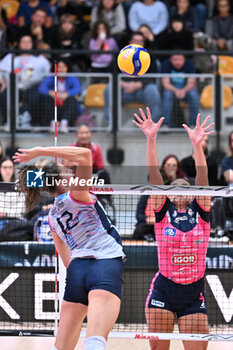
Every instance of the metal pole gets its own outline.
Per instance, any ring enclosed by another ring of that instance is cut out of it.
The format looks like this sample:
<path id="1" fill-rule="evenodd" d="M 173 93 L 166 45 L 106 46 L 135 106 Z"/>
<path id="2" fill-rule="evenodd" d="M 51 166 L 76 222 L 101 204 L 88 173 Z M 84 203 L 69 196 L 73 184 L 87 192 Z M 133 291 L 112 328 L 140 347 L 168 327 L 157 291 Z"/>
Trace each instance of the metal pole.
<path id="1" fill-rule="evenodd" d="M 12 63 L 10 77 L 10 90 L 8 86 L 8 92 L 7 90 L 8 95 L 10 92 L 10 106 L 8 106 L 10 111 L 10 122 L 11 140 L 11 145 L 12 153 L 14 153 L 15 149 L 15 143 L 16 123 L 16 89 L 15 82 L 16 80 L 14 72 L 14 55 L 12 55 Z"/>
<path id="2" fill-rule="evenodd" d="M 221 122 L 222 102 L 222 87 L 221 85 L 222 81 L 221 77 L 219 73 L 219 57 L 217 57 L 217 63 L 215 79 L 215 93 L 214 97 L 215 101 L 215 116 L 216 136 L 216 146 L 217 156 L 218 158 L 217 160 L 219 163 L 220 159 L 220 138 Z"/>

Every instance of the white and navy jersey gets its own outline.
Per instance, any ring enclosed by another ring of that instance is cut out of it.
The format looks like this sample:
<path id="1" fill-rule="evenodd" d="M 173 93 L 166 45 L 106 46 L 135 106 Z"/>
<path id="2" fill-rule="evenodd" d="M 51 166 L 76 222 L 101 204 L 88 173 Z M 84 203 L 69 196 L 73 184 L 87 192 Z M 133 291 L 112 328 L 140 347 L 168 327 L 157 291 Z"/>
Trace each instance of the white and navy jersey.
<path id="1" fill-rule="evenodd" d="M 70 192 L 68 192 L 57 197 L 54 204 L 49 213 L 49 224 L 52 231 L 58 234 L 58 235 L 70 249 L 70 256 L 71 260 L 78 258 L 87 258 L 104 259 L 120 257 L 125 258 L 121 243 L 121 238 L 115 227 L 111 223 L 105 211 L 102 206 L 98 201 L 93 193 L 90 194 L 94 201 L 90 203 L 79 202 L 73 199 Z"/>

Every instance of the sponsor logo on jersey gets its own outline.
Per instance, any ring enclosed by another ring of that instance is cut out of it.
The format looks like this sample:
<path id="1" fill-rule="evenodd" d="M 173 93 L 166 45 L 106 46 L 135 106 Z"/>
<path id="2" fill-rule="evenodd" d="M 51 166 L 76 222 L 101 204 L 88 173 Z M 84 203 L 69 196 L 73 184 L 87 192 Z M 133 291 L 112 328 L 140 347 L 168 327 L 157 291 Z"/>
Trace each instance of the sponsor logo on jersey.
<path id="1" fill-rule="evenodd" d="M 188 210 L 188 214 L 191 216 L 195 213 L 193 211 L 190 207 Z"/>
<path id="2" fill-rule="evenodd" d="M 51 215 L 55 215 L 55 213 L 61 210 L 65 205 L 66 204 L 62 201 L 59 201 L 55 203 L 53 208 L 52 209 L 51 213 L 53 214 Z"/>
<path id="3" fill-rule="evenodd" d="M 176 217 L 177 215 L 177 211 L 175 209 L 172 215 L 172 217 Z"/>
<path id="4" fill-rule="evenodd" d="M 173 265 L 190 265 L 194 264 L 197 260 L 197 258 L 196 254 L 181 254 L 179 255 L 173 255 L 171 259 Z"/>
<path id="5" fill-rule="evenodd" d="M 200 307 L 200 309 L 206 309 L 206 306 L 204 302 L 203 301 Z"/>
<path id="6" fill-rule="evenodd" d="M 165 235 L 173 237 L 176 235 L 176 229 L 170 228 L 171 227 L 166 227 L 165 230 Z"/>
<path id="7" fill-rule="evenodd" d="M 175 223 L 179 223 L 180 221 L 184 221 L 188 220 L 188 218 L 185 214 L 184 216 L 176 217 L 174 221 Z"/>
<path id="8" fill-rule="evenodd" d="M 152 299 L 151 301 L 151 305 L 163 308 L 165 305 L 165 303 L 157 300 Z"/>
<path id="9" fill-rule="evenodd" d="M 200 308 L 201 309 L 205 309 L 206 307 L 205 302 L 205 298 L 201 292 L 200 295 L 199 300 L 203 301 L 202 302 Z"/>
<path id="10" fill-rule="evenodd" d="M 194 244 L 200 244 L 204 243 L 205 239 L 204 241 L 204 237 L 203 239 L 196 240 L 195 239 Z"/>
<path id="11" fill-rule="evenodd" d="M 189 223 L 194 224 L 196 222 L 195 218 L 190 218 L 189 221 Z"/>

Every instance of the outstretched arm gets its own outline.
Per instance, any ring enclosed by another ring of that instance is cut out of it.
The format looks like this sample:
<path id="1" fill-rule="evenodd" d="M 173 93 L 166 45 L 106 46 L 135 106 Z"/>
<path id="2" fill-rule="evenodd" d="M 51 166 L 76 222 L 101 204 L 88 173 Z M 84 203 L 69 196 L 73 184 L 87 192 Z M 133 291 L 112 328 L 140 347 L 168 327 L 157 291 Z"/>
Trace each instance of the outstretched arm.
<path id="1" fill-rule="evenodd" d="M 134 121 L 132 122 L 141 129 L 145 135 L 147 139 L 147 163 L 148 167 L 149 179 L 150 184 L 163 185 L 164 183 L 159 169 L 159 165 L 156 146 L 156 139 L 158 131 L 164 119 L 165 118 L 160 118 L 157 124 L 152 121 L 151 114 L 149 107 L 146 108 L 147 117 L 144 112 L 141 108 L 139 109 L 141 116 L 140 118 L 136 113 L 134 115 L 138 122 Z"/>
<path id="2" fill-rule="evenodd" d="M 78 165 L 84 165 L 89 166 L 87 165 L 92 165 L 91 155 L 91 151 L 89 149 L 80 147 L 33 147 L 35 148 L 27 149 L 18 149 L 18 153 L 17 151 L 13 157 L 15 163 L 16 162 L 21 162 L 25 163 L 39 156 L 48 156 L 66 159 L 66 160 L 74 162 Z"/>
<path id="3" fill-rule="evenodd" d="M 200 114 L 197 115 L 195 130 L 191 130 L 185 123 L 183 126 L 187 132 L 191 141 L 193 147 L 195 164 L 196 172 L 195 185 L 200 186 L 209 186 L 208 175 L 208 169 L 206 159 L 202 145 L 204 141 L 205 135 L 209 135 L 214 133 L 214 130 L 208 131 L 215 123 L 207 124 L 210 118 L 209 115 L 200 126 Z M 207 210 L 211 209 L 210 208 L 210 198 L 202 197 L 204 196 L 199 196 L 198 199 L 199 203 Z"/>
<path id="4" fill-rule="evenodd" d="M 25 163 L 39 156 L 49 156 L 53 157 L 62 158 L 70 162 L 76 166 L 76 176 L 80 179 L 84 180 L 85 182 L 92 177 L 92 158 L 90 149 L 79 147 L 36 147 L 31 149 L 19 149 L 13 157 L 14 162 L 21 162 Z M 75 199 L 81 201 L 85 201 L 90 202 L 91 200 L 88 190 L 88 186 L 82 186 L 78 184 L 76 187 L 76 184 L 73 190 L 72 188 L 72 194 Z"/>
<path id="5" fill-rule="evenodd" d="M 133 114 L 137 120 L 132 122 L 141 129 L 145 135 L 147 139 L 147 164 L 148 168 L 149 180 L 150 184 L 163 185 L 164 183 L 159 169 L 159 165 L 156 146 L 156 139 L 158 131 L 164 119 L 165 118 L 160 118 L 157 124 L 153 122 L 151 116 L 150 109 L 147 107 L 146 109 L 147 117 L 142 109 L 139 109 L 141 116 L 140 118 L 137 114 Z M 165 196 L 152 196 L 155 197 L 154 205 L 154 209 L 157 210 L 163 203 L 165 199 Z"/>
<path id="6" fill-rule="evenodd" d="M 208 125 L 207 124 L 207 123 L 210 118 L 210 116 L 207 117 L 201 125 L 200 124 L 200 114 L 197 115 L 196 124 L 194 130 L 192 130 L 185 124 L 183 124 L 183 126 L 187 132 L 191 141 L 193 147 L 195 164 L 196 172 L 195 185 L 209 186 L 208 175 L 208 169 L 205 155 L 202 147 L 204 140 L 205 136 L 214 133 L 214 130 L 210 131 L 207 131 L 216 123 L 212 123 Z"/>

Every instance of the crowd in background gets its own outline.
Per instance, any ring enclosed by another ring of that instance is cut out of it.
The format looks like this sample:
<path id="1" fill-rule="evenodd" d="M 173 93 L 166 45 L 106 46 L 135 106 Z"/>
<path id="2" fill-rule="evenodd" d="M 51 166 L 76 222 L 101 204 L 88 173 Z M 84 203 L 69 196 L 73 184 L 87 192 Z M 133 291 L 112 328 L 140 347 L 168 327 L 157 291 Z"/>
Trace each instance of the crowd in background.
<path id="1" fill-rule="evenodd" d="M 54 122 L 51 118 L 54 104 L 54 79 L 50 76 L 43 78 L 53 70 L 52 63 L 56 57 L 58 61 L 58 72 L 62 74 L 73 72 L 113 72 L 113 56 L 105 53 L 109 51 L 118 51 L 127 44 L 139 44 L 150 50 L 232 50 L 233 30 L 233 11 L 230 0 L 207 1 L 203 0 L 165 0 L 161 1 L 147 0 L 138 1 L 122 0 L 60 0 L 29 0 L 25 1 L 9 0 L 10 6 L 4 9 L 4 0 L 0 5 L 0 49 L 9 49 L 8 54 L 2 54 L 0 62 L 0 108 L 1 124 L 6 122 L 7 106 L 7 76 L 12 70 L 12 49 L 18 49 L 22 51 L 14 55 L 13 72 L 19 76 L 18 85 L 20 96 L 20 106 L 18 120 L 19 126 L 30 129 L 31 125 L 50 125 L 51 131 L 54 131 Z M 150 78 L 145 83 L 137 79 L 131 80 L 126 78 L 121 81 L 122 101 L 126 103 L 136 101 L 150 106 L 153 120 L 156 122 L 162 113 L 165 117 L 164 126 L 169 127 L 173 126 L 172 116 L 174 100 L 187 100 L 189 105 L 189 125 L 194 126 L 196 116 L 200 109 L 200 99 L 195 78 L 186 79 L 181 76 L 177 79 L 163 77 L 160 89 Z M 78 97 L 82 91 L 81 81 L 76 77 L 65 76 L 58 78 L 58 108 L 59 132 L 68 133 L 68 126 L 74 125 L 73 115 L 81 116 L 83 112 Z M 208 60 L 213 58 L 207 57 L 204 63 L 201 58 L 174 54 L 169 56 L 161 56 L 152 62 L 148 73 L 181 73 L 188 74 L 209 72 L 213 67 Z M 223 158 L 220 175 L 218 171 L 219 165 L 208 151 L 207 140 L 203 147 L 207 158 L 210 185 L 225 185 L 233 183 L 232 175 L 233 163 L 233 137 L 231 132 L 229 138 L 229 155 Z M 192 180 L 195 176 L 193 155 L 181 160 L 171 153 L 164 160 L 160 169 L 166 185 L 177 177 L 187 177 Z M 144 195 L 138 204 L 137 213 L 137 226 L 134 234 L 135 238 L 151 240 L 153 220 L 147 205 L 147 199 Z M 101 160 L 101 167 L 95 171 L 110 182 L 108 175 L 104 170 L 103 158 L 99 147 L 91 141 L 91 135 L 88 126 L 82 126 L 85 147 L 90 147 L 95 159 L 97 153 Z M 2 157 L 0 164 L 0 181 L 14 181 L 14 165 L 9 158 Z M 71 49 L 101 50 L 102 54 L 82 55 L 70 54 Z M 106 123 L 109 123 L 108 109 L 109 105 L 109 88 L 107 84 L 104 95 L 106 111 Z M 7 213 L 0 211 L 1 225 L 8 225 Z M 64 49 L 64 53 L 58 56 L 50 54 L 49 49 Z M 224 215 L 220 215 L 219 221 L 215 222 L 216 227 L 223 227 L 225 222 Z M 31 49 L 46 50 L 39 54 L 30 54 Z M 79 146 L 81 142 L 79 138 L 73 146 Z M 41 113 L 45 118 L 40 118 Z"/>
<path id="2" fill-rule="evenodd" d="M 96 46 L 104 50 L 121 48 L 127 40 L 127 33 L 141 30 L 146 37 L 146 45 L 148 49 L 173 49 L 178 46 L 188 50 L 194 47 L 193 39 L 201 37 L 201 33 L 209 35 L 210 41 L 209 43 L 220 50 L 231 49 L 233 29 L 233 22 L 231 2 L 227 0 L 163 0 L 159 1 L 149 0 L 136 1 L 126 0 L 49 0 L 30 0 L 22 1 L 12 0 L 7 2 L 8 6 L 4 6 L 5 2 L 1 2 L 0 22 L 1 34 L 0 42 L 1 48 L 9 48 L 16 47 L 20 36 L 25 35 L 32 35 L 34 48 L 43 49 L 74 49 L 87 48 L 94 45 L 92 41 L 97 40 Z M 71 58 L 75 65 L 75 57 Z"/>
<path id="3" fill-rule="evenodd" d="M 53 202 L 53 198 L 44 197 L 41 203 L 32 211 L 25 214 L 24 199 L 24 195 L 17 192 L 0 192 L 1 201 L 0 212 L 0 241 L 10 240 L 28 240 L 51 241 L 50 229 L 48 223 L 48 214 Z M 208 149 L 208 136 L 206 136 L 202 145 L 207 162 L 209 182 L 210 186 L 220 185 L 225 186 L 233 184 L 233 131 L 230 131 L 228 138 L 227 150 L 219 166 L 214 156 Z M 169 154 L 163 159 L 160 170 L 165 185 L 171 184 L 175 179 L 180 178 L 188 179 L 193 185 L 196 174 L 194 159 L 194 155 L 191 154 L 181 160 L 174 154 Z M 111 184 L 110 175 L 106 169 L 102 150 L 100 146 L 93 142 L 91 130 L 86 124 L 78 126 L 75 143 L 68 145 L 74 147 L 85 147 L 90 149 L 92 153 L 93 167 L 93 175 L 104 180 L 105 184 Z M 232 213 L 233 203 L 232 198 L 213 197 L 212 206 L 212 215 L 211 222 L 213 234 L 221 236 L 228 235 L 232 241 L 233 235 L 233 226 Z M 137 222 L 135 228 L 132 232 L 133 239 L 154 242 L 154 223 L 155 219 L 149 195 L 142 195 L 139 200 L 136 208 L 132 208 L 135 212 Z M 0 182 L 12 182 L 17 179 L 14 164 L 11 158 L 5 156 L 2 145 L 0 143 Z M 116 219 L 116 215 L 113 196 L 101 194 L 98 198 L 107 211 L 110 207 L 113 215 L 110 219 L 114 222 Z M 49 162 L 49 159 L 42 159 L 35 164 L 39 169 Z M 64 162 L 63 166 L 68 166 Z"/>
<path id="4" fill-rule="evenodd" d="M 7 76 L 12 70 L 12 57 L 11 49 L 18 49 L 23 51 L 14 55 L 13 70 L 18 77 L 18 86 L 20 94 L 20 103 L 17 124 L 21 129 L 29 129 L 33 126 L 47 126 L 52 122 L 49 117 L 54 97 L 52 91 L 53 87 L 52 80 L 44 79 L 54 68 L 54 58 L 62 60 L 64 64 L 60 71 L 61 73 L 82 72 L 95 72 L 107 73 L 113 71 L 113 55 L 105 53 L 109 51 L 118 51 L 129 43 L 139 43 L 149 50 L 232 50 L 233 20 L 231 4 L 230 0 L 170 0 L 157 1 L 151 0 L 134 1 L 126 0 L 101 0 L 97 1 L 85 0 L 29 0 L 25 1 L 9 0 L 4 8 L 4 0 L 0 5 L 0 49 L 9 49 L 9 53 L 2 55 L 0 62 L 0 124 L 4 125 L 6 121 L 7 109 Z M 167 79 L 162 79 L 162 87 L 159 92 L 157 87 L 136 85 L 122 84 L 123 98 L 126 102 L 136 98 L 139 103 L 151 104 L 154 122 L 158 119 L 161 113 L 166 116 L 165 126 L 172 127 L 174 123 L 171 117 L 175 100 L 186 100 L 189 105 L 189 124 L 193 125 L 200 106 L 200 98 L 195 79 Z M 149 73 L 180 73 L 189 74 L 214 72 L 214 57 L 195 56 L 192 61 L 190 56 L 174 55 L 153 57 Z M 60 132 L 68 133 L 68 126 L 74 126 L 77 119 L 83 112 L 78 100 L 83 88 L 78 78 L 72 79 L 59 79 L 58 85 L 60 114 L 59 112 Z M 90 55 L 70 53 L 71 49 L 78 50 L 99 50 L 104 53 Z M 66 51 L 61 54 L 51 54 L 48 49 L 61 49 Z M 30 54 L 31 49 L 46 50 L 40 54 Z M 105 97 L 106 110 L 109 104 L 108 97 Z M 38 115 L 38 111 L 45 116 L 42 121 Z M 71 111 L 75 114 L 75 118 L 71 118 Z M 105 122 L 110 122 L 107 114 Z"/>

